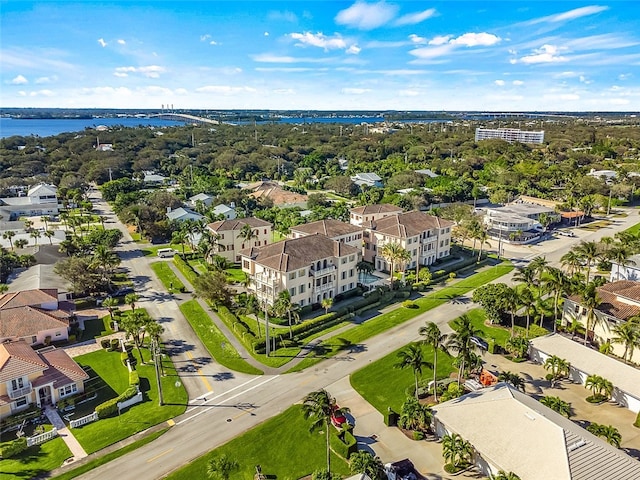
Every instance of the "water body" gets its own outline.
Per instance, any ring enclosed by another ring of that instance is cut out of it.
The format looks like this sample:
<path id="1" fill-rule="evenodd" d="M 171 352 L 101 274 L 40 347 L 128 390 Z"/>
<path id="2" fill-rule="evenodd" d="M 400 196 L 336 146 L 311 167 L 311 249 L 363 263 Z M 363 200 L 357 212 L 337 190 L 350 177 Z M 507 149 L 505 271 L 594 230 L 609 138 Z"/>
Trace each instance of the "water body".
<path id="1" fill-rule="evenodd" d="M 135 127 L 147 126 L 156 127 L 168 127 L 185 125 L 185 122 L 179 122 L 154 118 L 102 118 L 80 119 L 18 119 L 1 117 L 0 120 L 0 138 L 15 136 L 30 136 L 32 135 L 42 137 L 52 136 L 68 132 L 79 132 L 83 131 L 87 128 L 94 128 L 100 125 L 110 127 L 114 126 Z"/>

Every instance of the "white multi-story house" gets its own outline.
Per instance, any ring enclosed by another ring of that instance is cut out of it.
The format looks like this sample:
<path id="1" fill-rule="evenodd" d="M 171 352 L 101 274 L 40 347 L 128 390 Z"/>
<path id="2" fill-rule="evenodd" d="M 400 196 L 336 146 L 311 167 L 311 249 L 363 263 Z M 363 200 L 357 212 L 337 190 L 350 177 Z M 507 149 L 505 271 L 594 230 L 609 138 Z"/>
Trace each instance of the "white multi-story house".
<path id="1" fill-rule="evenodd" d="M 23 340 L 0 343 L 0 420 L 27 408 L 33 404 L 41 407 L 48 404 L 54 404 L 63 399 L 84 391 L 84 381 L 90 377 L 64 350 L 50 347 L 35 351 Z"/>
<path id="2" fill-rule="evenodd" d="M 272 243 L 272 226 L 269 222 L 253 217 L 249 217 L 230 220 L 223 220 L 212 223 L 207 226 L 208 230 L 216 237 L 216 254 L 226 258 L 228 261 L 236 263 L 240 262 L 240 251 L 246 248 L 264 246 Z M 250 228 L 252 232 L 252 238 L 248 239 L 243 237 L 243 233 Z"/>
<path id="3" fill-rule="evenodd" d="M 502 139 L 510 143 L 515 141 L 523 143 L 541 144 L 544 143 L 544 131 L 527 131 L 518 129 L 504 128 L 496 129 L 480 128 L 476 128 L 475 137 L 475 141 L 490 139 Z"/>
<path id="4" fill-rule="evenodd" d="M 372 205 L 367 205 L 350 209 L 350 224 L 361 227 L 370 225 L 373 221 L 378 220 L 387 216 L 399 214 L 403 212 L 403 208 L 390 204 L 376 204 Z"/>
<path id="5" fill-rule="evenodd" d="M 454 222 L 417 211 L 412 211 L 389 216 L 373 221 L 370 226 L 365 228 L 364 239 L 364 260 L 373 263 L 377 270 L 389 270 L 390 266 L 380 253 L 380 249 L 387 243 L 397 243 L 411 254 L 411 261 L 403 267 L 408 268 L 416 267 L 417 263 L 424 266 L 430 265 L 439 259 L 449 256 L 451 245 L 451 230 Z"/>
<path id="6" fill-rule="evenodd" d="M 381 188 L 384 186 L 381 177 L 375 173 L 371 172 L 364 173 L 358 173 L 351 177 L 351 179 L 356 185 L 361 186 L 376 187 Z"/>
<path id="7" fill-rule="evenodd" d="M 57 188 L 53 185 L 43 183 L 31 187 L 27 192 L 26 196 L 10 197 L 0 199 L 0 213 L 6 221 L 16 220 L 21 216 L 29 216 L 58 215 L 60 207 L 57 195 Z"/>
<path id="8" fill-rule="evenodd" d="M 358 280 L 357 264 L 361 259 L 360 249 L 318 234 L 293 239 L 289 239 L 266 246 L 252 247 L 242 251 L 242 270 L 248 274 L 251 281 L 249 289 L 255 292 L 260 301 L 273 305 L 280 292 L 287 290 L 290 294 L 292 302 L 302 306 L 318 303 L 327 298 L 333 298 L 337 295 L 356 288 Z"/>
<path id="9" fill-rule="evenodd" d="M 291 232 L 288 238 L 298 238 L 311 235 L 318 234 L 324 235 L 332 239 L 355 247 L 361 249 L 363 244 L 363 228 L 334 219 L 326 219 L 318 221 L 299 225 L 291 228 Z"/>

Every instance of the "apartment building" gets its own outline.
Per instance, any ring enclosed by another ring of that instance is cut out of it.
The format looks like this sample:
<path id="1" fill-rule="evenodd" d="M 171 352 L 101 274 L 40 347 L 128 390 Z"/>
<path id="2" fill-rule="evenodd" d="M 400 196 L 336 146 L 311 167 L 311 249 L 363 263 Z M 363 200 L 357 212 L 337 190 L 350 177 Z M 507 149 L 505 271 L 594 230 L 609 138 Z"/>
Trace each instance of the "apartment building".
<path id="1" fill-rule="evenodd" d="M 363 242 L 363 228 L 348 223 L 333 219 L 326 219 L 318 221 L 300 225 L 291 228 L 291 232 L 288 238 L 298 238 L 311 235 L 319 234 L 324 235 L 332 239 L 361 249 Z"/>
<path id="2" fill-rule="evenodd" d="M 398 243 L 411 254 L 411 261 L 404 268 L 414 268 L 418 263 L 423 266 L 430 265 L 439 259 L 449 256 L 451 245 L 451 230 L 454 222 L 427 214 L 419 211 L 411 211 L 381 218 L 372 222 L 370 226 L 365 228 L 364 237 L 364 248 L 363 259 L 374 264 L 376 270 L 389 270 L 390 266 L 380 254 L 380 250 L 386 243 Z"/>
<path id="3" fill-rule="evenodd" d="M 538 144 L 544 143 L 544 131 L 526 131 L 518 129 L 504 128 L 494 129 L 480 128 L 476 128 L 475 137 L 475 141 L 490 139 L 502 139 L 510 143 L 514 142 Z"/>
<path id="4" fill-rule="evenodd" d="M 361 249 L 319 234 L 313 234 L 283 241 L 264 246 L 253 246 L 240 252 L 242 263 L 242 270 L 248 274 L 251 280 L 249 288 L 256 294 L 260 301 L 273 305 L 280 292 L 287 290 L 291 296 L 291 301 L 302 306 L 319 303 L 324 299 L 334 297 L 357 287 L 358 276 L 356 265 L 361 259 Z"/>
<path id="5" fill-rule="evenodd" d="M 367 205 L 350 209 L 350 224 L 361 227 L 369 225 L 374 221 L 381 219 L 385 217 L 402 213 L 403 209 L 397 206 L 389 204 L 376 204 L 372 205 Z"/>
<path id="6" fill-rule="evenodd" d="M 231 262 L 237 263 L 241 261 L 240 251 L 246 248 L 263 246 L 272 243 L 272 226 L 269 222 L 253 217 L 218 221 L 207 225 L 208 230 L 217 238 L 216 254 L 221 256 Z M 246 235 L 249 230 L 252 232 L 252 236 L 249 240 Z"/>

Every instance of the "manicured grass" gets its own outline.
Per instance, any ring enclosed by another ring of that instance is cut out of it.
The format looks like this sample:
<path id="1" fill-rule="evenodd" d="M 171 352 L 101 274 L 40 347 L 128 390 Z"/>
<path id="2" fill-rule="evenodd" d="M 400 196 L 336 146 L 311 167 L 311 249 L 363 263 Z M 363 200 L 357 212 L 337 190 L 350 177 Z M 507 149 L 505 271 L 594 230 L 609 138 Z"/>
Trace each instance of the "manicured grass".
<path id="1" fill-rule="evenodd" d="M 60 480 L 70 480 L 124 455 L 141 447 L 153 441 L 166 432 L 168 428 L 153 433 L 122 448 L 93 460 L 79 467 L 62 474 L 53 478 Z"/>
<path id="2" fill-rule="evenodd" d="M 157 256 L 158 249 L 165 248 L 172 248 L 178 252 L 182 253 L 182 244 L 176 244 L 170 243 L 172 244 L 167 244 L 155 245 L 145 248 L 141 250 L 144 256 Z M 184 253 L 188 253 L 192 251 L 188 244 L 185 244 L 185 249 Z"/>
<path id="3" fill-rule="evenodd" d="M 110 326 L 111 317 L 107 315 L 101 318 L 88 320 L 85 320 L 84 325 L 85 329 L 82 334 L 82 341 L 101 337 L 113 333 L 113 331 Z"/>
<path id="4" fill-rule="evenodd" d="M 487 341 L 493 340 L 498 345 L 504 347 L 506 342 L 511 336 L 510 330 L 506 328 L 497 326 L 492 326 L 485 324 L 486 318 L 486 314 L 482 308 L 470 310 L 467 315 L 471 320 L 471 325 L 482 332 L 480 336 Z M 449 322 L 449 326 L 456 331 L 456 319 Z"/>
<path id="5" fill-rule="evenodd" d="M 167 262 L 161 261 L 152 263 L 150 266 L 169 293 L 177 293 L 182 291 L 186 291 L 184 284 L 180 281 Z"/>
<path id="6" fill-rule="evenodd" d="M 396 412 L 400 411 L 402 405 L 408 396 L 406 390 L 415 386 L 415 380 L 412 368 L 399 369 L 394 367 L 398 360 L 397 354 L 403 347 L 353 373 L 350 378 L 351 385 L 372 405 L 383 415 L 387 413 L 389 406 Z M 447 378 L 456 370 L 451 366 L 454 358 L 444 352 L 438 352 L 438 360 L 437 371 L 438 379 Z M 430 382 L 433 378 L 433 369 L 426 367 L 418 378 L 424 382 Z M 429 362 L 433 362 L 433 349 L 429 346 L 423 346 L 424 358 Z"/>
<path id="7" fill-rule="evenodd" d="M 356 344 L 394 327 L 443 304 L 478 287 L 494 280 L 511 271 L 514 267 L 509 263 L 504 263 L 458 281 L 451 285 L 431 294 L 418 299 L 414 302 L 417 308 L 408 309 L 400 306 L 390 312 L 375 317 L 356 327 L 340 334 L 339 337 Z M 311 354 L 296 366 L 288 372 L 300 371 L 313 365 L 340 352 L 342 344 L 336 336 L 324 341 L 318 350 L 322 354 L 317 356 Z"/>
<path id="8" fill-rule="evenodd" d="M 213 358 L 222 365 L 232 370 L 250 374 L 260 375 L 265 373 L 246 362 L 217 327 L 206 312 L 199 304 L 196 300 L 191 300 L 180 305 L 180 309 L 191 326 L 205 346 Z"/>
<path id="9" fill-rule="evenodd" d="M 155 367 L 151 364 L 138 364 L 137 369 L 140 379 L 140 389 L 144 395 L 144 401 L 131 407 L 117 416 L 103 419 L 73 430 L 74 435 L 83 447 L 87 453 L 92 453 L 145 429 L 181 414 L 185 411 L 188 398 L 185 390 L 181 383 L 177 386 L 178 375 L 170 360 L 163 360 L 165 376 L 161 378 L 165 406 L 159 406 L 155 372 Z M 89 367 L 102 378 L 114 394 L 121 394 L 128 386 L 128 370 L 121 364 L 119 352 L 109 352 L 101 350 L 74 358 L 80 365 Z M 149 359 L 149 352 L 143 348 L 145 358 Z"/>
<path id="10" fill-rule="evenodd" d="M 634 235 L 638 235 L 640 232 L 640 223 L 637 224 L 625 230 L 626 233 L 629 233 Z"/>
<path id="11" fill-rule="evenodd" d="M 38 446 L 31 447 L 15 457 L 10 459 L 3 459 L 0 463 L 0 479 L 31 479 L 50 471 L 61 466 L 64 461 L 72 455 L 62 438 L 58 437 Z"/>
<path id="12" fill-rule="evenodd" d="M 207 478 L 206 471 L 207 462 L 211 459 L 225 454 L 239 463 L 239 470 L 232 473 L 231 479 L 254 479 L 256 465 L 261 465 L 263 473 L 270 479 L 297 479 L 326 467 L 326 448 L 324 432 L 309 432 L 310 422 L 304 419 L 300 405 L 294 405 L 277 416 L 270 419 L 224 445 L 191 462 L 181 469 L 170 474 L 167 478 L 171 480 L 190 480 Z M 349 471 L 347 463 L 339 457 L 332 453 L 331 465 L 332 471 L 346 477 Z"/>
<path id="13" fill-rule="evenodd" d="M 607 227 L 613 223 L 613 222 L 607 220 L 603 220 L 601 221 L 597 221 L 582 225 L 578 228 L 591 231 L 596 231 L 600 229 L 600 228 L 604 228 Z"/>
<path id="14" fill-rule="evenodd" d="M 242 283 L 245 281 L 246 277 L 245 273 L 243 272 L 241 268 L 229 268 L 224 270 L 227 276 L 227 280 L 231 283 Z"/>

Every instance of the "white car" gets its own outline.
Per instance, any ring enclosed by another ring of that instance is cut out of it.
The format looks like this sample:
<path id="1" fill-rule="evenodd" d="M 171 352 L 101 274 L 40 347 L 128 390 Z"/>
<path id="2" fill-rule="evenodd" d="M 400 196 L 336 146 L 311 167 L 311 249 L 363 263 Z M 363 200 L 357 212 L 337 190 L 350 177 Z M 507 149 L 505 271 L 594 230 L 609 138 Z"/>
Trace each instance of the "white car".
<path id="1" fill-rule="evenodd" d="M 173 257 L 177 252 L 173 249 L 169 248 L 162 248 L 157 251 L 157 253 L 158 257 L 165 258 Z"/>

